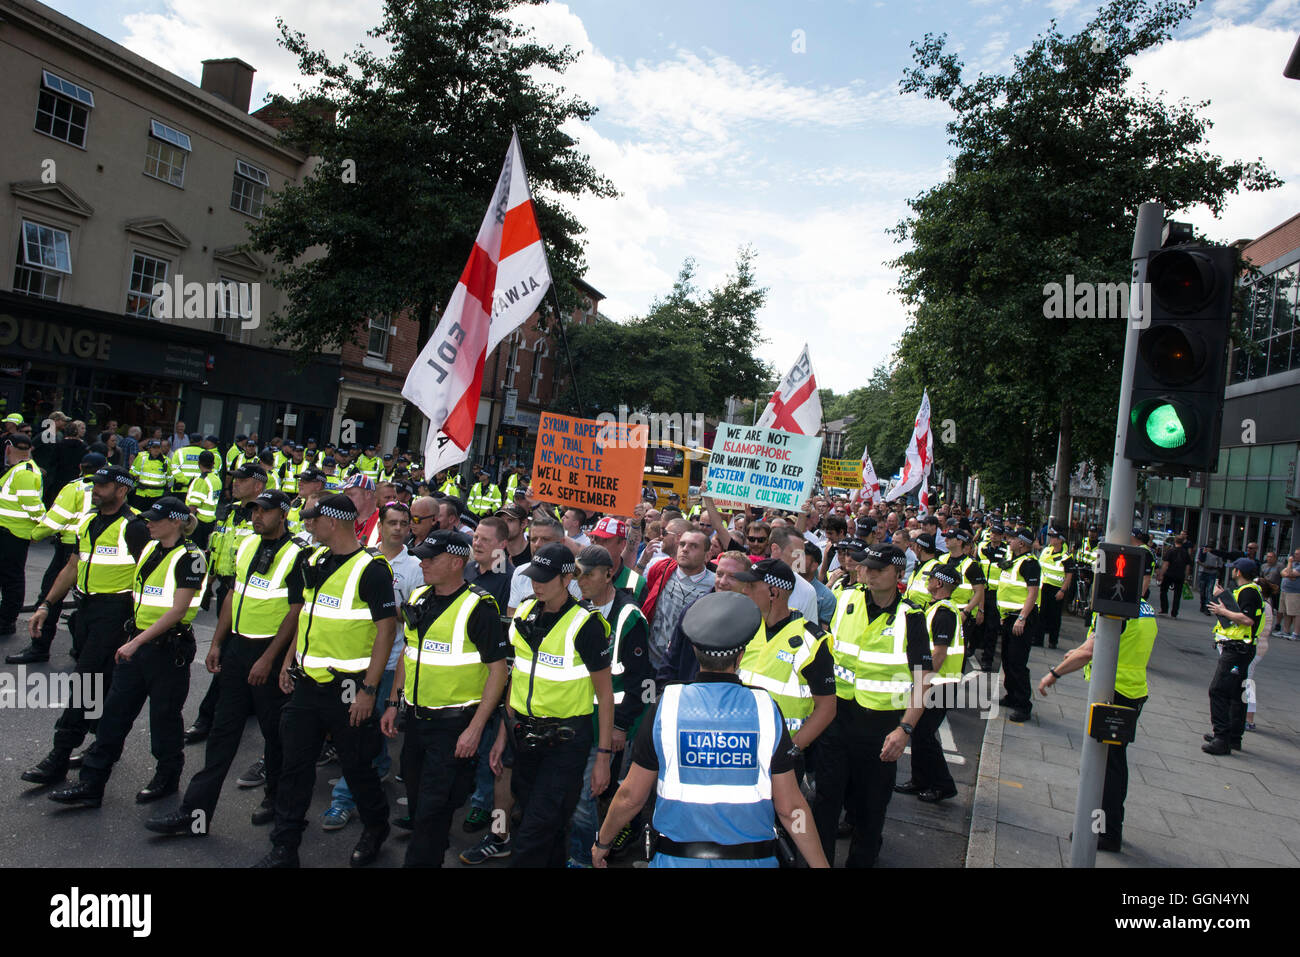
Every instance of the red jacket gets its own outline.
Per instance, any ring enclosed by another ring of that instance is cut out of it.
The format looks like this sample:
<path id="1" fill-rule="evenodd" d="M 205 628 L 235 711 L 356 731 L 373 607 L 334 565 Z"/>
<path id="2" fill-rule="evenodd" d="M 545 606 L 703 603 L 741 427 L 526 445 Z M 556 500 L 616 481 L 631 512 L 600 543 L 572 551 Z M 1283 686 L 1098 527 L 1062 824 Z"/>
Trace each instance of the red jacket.
<path id="1" fill-rule="evenodd" d="M 647 589 L 646 596 L 642 606 L 642 611 L 648 624 L 652 624 L 658 595 L 664 584 L 678 567 L 675 559 L 668 558 L 653 565 L 646 573 Z"/>

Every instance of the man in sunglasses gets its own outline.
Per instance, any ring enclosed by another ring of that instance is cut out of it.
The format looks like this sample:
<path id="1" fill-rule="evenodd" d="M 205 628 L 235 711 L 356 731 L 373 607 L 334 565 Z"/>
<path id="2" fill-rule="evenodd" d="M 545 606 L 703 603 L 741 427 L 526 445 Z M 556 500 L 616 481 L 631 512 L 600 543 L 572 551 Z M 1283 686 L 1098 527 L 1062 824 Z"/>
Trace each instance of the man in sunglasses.
<path id="1" fill-rule="evenodd" d="M 438 500 L 430 496 L 421 496 L 413 500 L 409 505 L 411 519 L 410 538 L 407 544 L 411 546 L 423 541 L 437 526 Z"/>

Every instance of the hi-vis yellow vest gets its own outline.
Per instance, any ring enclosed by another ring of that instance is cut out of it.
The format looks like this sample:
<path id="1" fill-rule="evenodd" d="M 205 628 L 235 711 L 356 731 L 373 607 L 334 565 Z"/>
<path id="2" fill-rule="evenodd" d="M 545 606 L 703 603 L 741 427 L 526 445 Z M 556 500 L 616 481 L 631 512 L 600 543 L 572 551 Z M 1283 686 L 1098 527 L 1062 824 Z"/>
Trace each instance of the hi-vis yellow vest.
<path id="1" fill-rule="evenodd" d="M 595 689 L 588 670 L 575 647 L 576 636 L 588 619 L 595 614 L 607 637 L 610 632 L 609 623 L 596 611 L 575 602 L 552 627 L 539 646 L 535 660 L 532 649 L 519 630 L 516 622 L 527 617 L 537 603 L 536 598 L 522 602 L 510 627 L 510 637 L 515 653 L 514 669 L 510 684 L 509 706 L 517 713 L 536 717 L 567 718 L 591 714 L 594 709 Z"/>
<path id="2" fill-rule="evenodd" d="M 879 614 L 874 620 L 868 621 L 869 592 L 859 585 L 841 594 L 831 626 L 837 696 L 846 700 L 856 700 L 861 707 L 870 710 L 899 710 L 907 707 L 912 686 L 912 677 L 908 664 L 906 636 L 907 616 L 924 614 L 901 598 L 893 615 Z"/>
<path id="3" fill-rule="evenodd" d="M 299 618 L 297 652 L 299 661 L 306 674 L 321 684 L 335 680 L 329 669 L 347 674 L 361 672 L 368 669 L 378 631 L 368 606 L 359 593 L 360 578 L 370 562 L 383 562 L 387 576 L 391 579 L 392 572 L 385 559 L 360 548 L 322 583 L 306 582 L 304 590 L 304 603 Z M 320 565 L 331 552 L 324 548 L 307 559 L 307 568 Z"/>
<path id="4" fill-rule="evenodd" d="M 490 667 L 483 663 L 478 649 L 468 636 L 468 623 L 475 608 L 484 600 L 491 606 L 493 614 L 500 614 L 495 599 L 479 586 L 469 585 L 422 633 L 408 622 L 404 625 L 405 659 L 403 697 L 409 703 L 422 708 L 456 708 L 480 702 Z M 432 586 L 424 585 L 412 591 L 408 604 L 416 607 Z"/>
<path id="5" fill-rule="evenodd" d="M 158 541 L 152 540 L 145 547 L 136 566 L 132 587 L 135 626 L 142 631 L 158 621 L 172 608 L 176 597 L 175 568 L 182 561 L 195 563 L 198 571 L 203 571 L 204 561 L 202 553 L 190 543 L 182 539 L 151 571 L 146 579 L 140 574 L 152 554 L 160 547 Z M 197 615 L 201 600 L 200 589 L 196 588 L 180 624 L 190 624 Z"/>
<path id="6" fill-rule="evenodd" d="M 260 574 L 251 573 L 252 562 L 264 541 L 259 535 L 245 539 L 240 545 L 236 557 L 232 604 L 231 629 L 233 633 L 252 639 L 267 639 L 275 636 L 289 611 L 289 597 L 287 579 L 303 547 L 287 538 L 273 559 L 268 570 Z"/>
<path id="7" fill-rule="evenodd" d="M 1243 624 L 1234 622 L 1226 627 L 1216 620 L 1213 630 L 1213 634 L 1216 641 L 1226 641 L 1235 640 L 1250 644 L 1254 643 L 1256 639 L 1255 631 L 1262 621 L 1262 591 L 1256 582 L 1250 581 L 1233 590 L 1233 599 L 1239 603 L 1239 597 L 1245 590 L 1252 590 L 1261 597 L 1261 605 L 1254 624 Z"/>
<path id="8" fill-rule="evenodd" d="M 777 632 L 768 637 L 765 624 L 760 624 L 758 631 L 746 647 L 738 668 L 741 683 L 766 690 L 778 704 L 790 734 L 794 735 L 813 712 L 814 703 L 811 689 L 801 671 L 811 662 L 828 636 L 821 633 L 798 612 Z"/>

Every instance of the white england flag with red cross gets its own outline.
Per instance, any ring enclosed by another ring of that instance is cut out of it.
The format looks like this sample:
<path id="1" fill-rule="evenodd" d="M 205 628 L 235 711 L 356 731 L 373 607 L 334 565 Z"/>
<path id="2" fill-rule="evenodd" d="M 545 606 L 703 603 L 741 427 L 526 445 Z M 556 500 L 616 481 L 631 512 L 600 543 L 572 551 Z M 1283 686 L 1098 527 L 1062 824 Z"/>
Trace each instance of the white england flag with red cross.
<path id="1" fill-rule="evenodd" d="M 465 460 L 473 436 L 486 356 L 512 331 L 527 320 L 536 309 L 552 282 L 537 223 L 517 134 L 512 134 L 509 149 L 491 202 L 470 255 L 439 324 L 409 373 L 401 393 L 430 419 L 426 450 L 425 473 L 427 477 Z"/>
<path id="2" fill-rule="evenodd" d="M 820 431 L 822 424 L 822 408 L 808 348 L 806 344 L 799 359 L 781 382 L 771 398 L 761 417 L 757 421 L 757 426 L 782 430 L 798 434 L 813 436 Z"/>
<path id="3" fill-rule="evenodd" d="M 914 430 L 906 454 L 906 458 L 900 481 L 885 496 L 885 501 L 892 501 L 920 485 L 925 490 L 933 456 L 933 442 L 930 427 L 930 401 L 925 390 L 914 425 Z M 922 507 L 928 504 L 923 493 Z"/>
<path id="4" fill-rule="evenodd" d="M 865 446 L 860 460 L 862 465 L 861 472 L 863 483 L 862 488 L 854 490 L 852 499 L 854 503 L 865 500 L 875 504 L 884 501 L 881 491 L 881 484 L 877 476 L 866 446 Z"/>

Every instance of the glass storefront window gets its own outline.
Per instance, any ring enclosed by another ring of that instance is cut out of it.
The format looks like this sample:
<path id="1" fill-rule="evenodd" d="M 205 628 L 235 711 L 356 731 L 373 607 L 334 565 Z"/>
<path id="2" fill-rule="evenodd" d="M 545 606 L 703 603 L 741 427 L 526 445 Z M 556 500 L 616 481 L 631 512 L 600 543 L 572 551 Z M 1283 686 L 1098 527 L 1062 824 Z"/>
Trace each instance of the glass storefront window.
<path id="1" fill-rule="evenodd" d="M 1245 490 L 1246 481 L 1242 480 L 1230 480 L 1225 483 L 1224 507 L 1233 510 L 1244 510 Z"/>
<path id="2" fill-rule="evenodd" d="M 1291 445 L 1273 447 L 1272 467 L 1268 474 L 1274 478 L 1285 478 L 1292 474 L 1292 468 L 1296 461 L 1296 446 Z"/>
<path id="3" fill-rule="evenodd" d="M 1244 446 L 1229 448 L 1227 475 L 1234 477 L 1242 477 L 1248 474 L 1247 470 L 1248 456 L 1251 448 Z"/>
<path id="4" fill-rule="evenodd" d="M 213 434 L 222 439 L 221 430 L 224 407 L 224 402 L 221 398 L 203 397 L 200 403 L 200 409 L 198 431 L 203 435 Z"/>
<path id="5" fill-rule="evenodd" d="M 260 442 L 264 437 L 259 434 L 262 412 L 262 403 L 250 402 L 239 402 L 236 407 L 236 417 L 234 433 L 250 436 L 257 434 Z"/>

